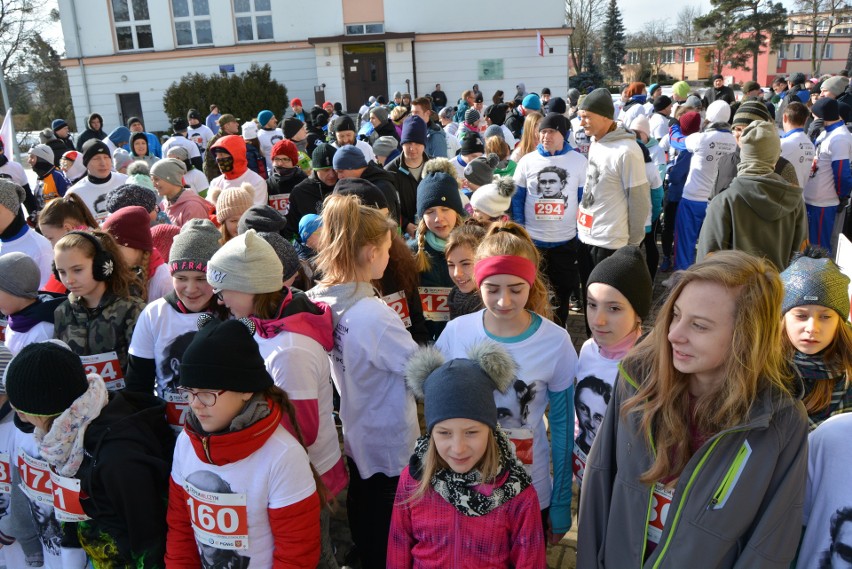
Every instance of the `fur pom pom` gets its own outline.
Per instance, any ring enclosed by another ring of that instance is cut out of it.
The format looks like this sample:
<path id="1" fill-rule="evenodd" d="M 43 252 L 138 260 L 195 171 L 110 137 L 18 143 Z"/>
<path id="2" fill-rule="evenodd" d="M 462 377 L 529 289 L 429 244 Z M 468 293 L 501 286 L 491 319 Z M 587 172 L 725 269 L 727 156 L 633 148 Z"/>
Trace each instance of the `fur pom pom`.
<path id="1" fill-rule="evenodd" d="M 147 163 L 143 161 L 137 160 L 132 163 L 127 169 L 127 176 L 133 175 L 142 174 L 140 175 L 150 176 L 150 171 L 149 167 Z"/>
<path id="2" fill-rule="evenodd" d="M 495 153 L 491 152 L 486 157 L 486 163 L 488 167 L 493 169 L 496 168 L 499 163 L 499 156 Z"/>
<path id="3" fill-rule="evenodd" d="M 499 178 L 497 182 L 496 182 L 498 194 L 504 197 L 511 197 L 516 190 L 516 186 L 512 178 L 508 176 L 504 176 Z"/>
<path id="4" fill-rule="evenodd" d="M 406 382 L 410 390 L 416 398 L 422 400 L 424 397 L 424 391 L 423 387 L 426 379 L 431 373 L 445 363 L 445 359 L 442 353 L 433 346 L 423 348 L 419 349 L 413 353 L 406 366 L 405 375 Z"/>
<path id="5" fill-rule="evenodd" d="M 504 394 L 517 375 L 517 364 L 508 352 L 496 342 L 490 341 L 483 341 L 470 346 L 467 351 L 467 357 L 476 362 L 492 380 L 499 391 Z"/>
<path id="6" fill-rule="evenodd" d="M 790 262 L 791 264 L 795 261 L 800 258 L 806 257 L 814 259 L 827 258 L 831 258 L 829 251 L 824 248 L 814 245 L 809 245 L 802 251 L 794 254 Z"/>

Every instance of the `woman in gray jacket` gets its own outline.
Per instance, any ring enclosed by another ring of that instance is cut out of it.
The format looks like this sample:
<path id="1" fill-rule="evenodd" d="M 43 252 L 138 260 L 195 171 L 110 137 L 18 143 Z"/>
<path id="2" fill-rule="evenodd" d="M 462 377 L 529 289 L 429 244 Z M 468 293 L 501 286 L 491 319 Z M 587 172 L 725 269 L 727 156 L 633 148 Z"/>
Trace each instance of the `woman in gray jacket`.
<path id="1" fill-rule="evenodd" d="M 780 347 L 782 286 L 777 270 L 768 262 L 738 251 L 719 251 L 684 272 L 660 310 L 653 331 L 625 357 L 605 418 L 590 452 L 582 487 L 579 519 L 578 568 L 787 568 L 794 557 L 800 532 L 807 465 L 807 419 L 803 404 L 789 395 L 789 372 Z"/>

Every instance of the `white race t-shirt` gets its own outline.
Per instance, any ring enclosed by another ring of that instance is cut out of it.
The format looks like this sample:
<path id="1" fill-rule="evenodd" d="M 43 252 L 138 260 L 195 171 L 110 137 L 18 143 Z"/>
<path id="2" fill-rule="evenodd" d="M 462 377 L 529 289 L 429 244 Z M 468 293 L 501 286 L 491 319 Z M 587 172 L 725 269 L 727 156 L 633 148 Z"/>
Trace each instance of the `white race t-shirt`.
<path id="1" fill-rule="evenodd" d="M 162 156 L 167 157 L 169 149 L 176 146 L 184 148 L 187 150 L 189 159 L 201 157 L 200 151 L 197 145 L 184 136 L 178 135 L 172 135 L 162 146 Z"/>
<path id="2" fill-rule="evenodd" d="M 18 354 L 23 348 L 32 343 L 43 342 L 54 338 L 54 327 L 53 323 L 47 322 L 39 322 L 27 332 L 15 332 L 11 327 L 7 327 L 5 333 L 5 345 L 9 349 L 13 356 Z"/>
<path id="3" fill-rule="evenodd" d="M 201 122 L 197 127 L 189 127 L 187 131 L 187 138 L 198 146 L 199 152 L 203 153 L 207 146 L 210 140 L 214 135 L 211 129 Z"/>
<path id="4" fill-rule="evenodd" d="M 267 205 L 268 195 L 267 182 L 258 174 L 251 169 L 247 168 L 245 173 L 238 177 L 233 179 L 228 179 L 221 175 L 213 179 L 210 183 L 206 199 L 212 203 L 212 196 L 216 187 L 222 190 L 233 187 L 239 187 L 245 182 L 250 184 L 254 189 L 254 194 L 253 205 L 263 206 Z"/>
<path id="5" fill-rule="evenodd" d="M 809 177 L 815 155 L 815 147 L 806 134 L 798 128 L 797 131 L 785 136 L 781 136 L 781 156 L 791 163 L 795 169 L 799 185 L 803 189 Z"/>
<path id="6" fill-rule="evenodd" d="M 268 568 L 273 566 L 274 540 L 269 520 L 268 509 L 279 509 L 299 502 L 311 496 L 317 490 L 303 446 L 279 424 L 272 436 L 256 451 L 247 457 L 223 466 L 212 465 L 198 458 L 186 433 L 182 432 L 177 439 L 171 476 L 174 482 L 188 493 L 185 507 L 190 508 L 190 520 L 194 517 L 199 525 L 193 528 L 198 546 L 228 549 L 233 552 L 236 562 L 233 567 Z M 247 527 L 246 535 L 234 535 L 233 531 L 238 527 Z M 220 541 L 229 541 L 234 545 L 223 547 Z"/>
<path id="7" fill-rule="evenodd" d="M 716 175 L 718 171 L 718 162 L 721 157 L 735 152 L 737 145 L 732 133 L 724 131 L 708 131 L 689 135 L 685 141 L 686 149 L 693 153 L 688 175 L 683 190 L 683 198 L 694 201 L 702 202 L 708 202 L 715 183 Z"/>
<path id="8" fill-rule="evenodd" d="M 147 302 L 150 303 L 163 297 L 173 290 L 173 283 L 170 270 L 168 264 L 165 263 L 157 267 L 154 274 L 148 281 L 148 295 Z"/>
<path id="9" fill-rule="evenodd" d="M 84 202 L 96 220 L 101 224 L 109 214 L 106 208 L 106 197 L 109 192 L 125 184 L 127 179 L 126 175 L 115 172 L 111 172 L 111 176 L 109 180 L 102 184 L 94 184 L 90 182 L 88 176 L 84 176 L 75 184 L 68 189 L 67 193 L 76 193 Z"/>
<path id="10" fill-rule="evenodd" d="M 193 168 L 183 175 L 183 182 L 196 194 L 200 195 L 200 193 L 206 191 L 210 184 L 203 172 L 202 172 L 195 168 Z"/>
<path id="11" fill-rule="evenodd" d="M 539 328 L 528 337 L 516 342 L 501 342 L 501 346 L 513 357 L 518 367 L 518 374 L 506 395 L 495 392 L 499 423 L 518 447 L 521 440 L 532 438 L 531 475 L 542 509 L 550 505 L 552 490 L 550 474 L 550 447 L 547 437 L 547 427 L 543 419 L 549 400 L 548 391 L 558 392 L 571 388 L 576 377 L 577 355 L 567 331 L 548 320 L 542 319 Z M 484 310 L 459 317 L 449 322 L 435 344 L 447 359 L 467 358 L 467 349 L 473 344 L 490 339 L 483 325 Z M 521 457 L 522 462 L 529 466 L 527 458 Z"/>
<path id="12" fill-rule="evenodd" d="M 831 163 L 838 160 L 852 160 L 852 135 L 842 123 L 830 131 L 823 131 L 816 140 L 816 148 L 810 176 L 807 181 L 803 191 L 805 203 L 809 205 L 820 207 L 834 206 L 839 204 L 839 199 L 836 188 L 836 183 Z"/>

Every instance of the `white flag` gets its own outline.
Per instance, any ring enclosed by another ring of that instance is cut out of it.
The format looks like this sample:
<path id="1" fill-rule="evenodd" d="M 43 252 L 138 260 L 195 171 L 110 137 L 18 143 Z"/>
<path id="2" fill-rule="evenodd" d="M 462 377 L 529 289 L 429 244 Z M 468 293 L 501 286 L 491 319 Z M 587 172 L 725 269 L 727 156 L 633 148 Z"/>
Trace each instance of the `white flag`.
<path id="1" fill-rule="evenodd" d="M 7 111 L 0 129 L 0 138 L 3 142 L 3 153 L 8 160 L 14 161 L 14 135 L 12 111 L 10 107 Z"/>

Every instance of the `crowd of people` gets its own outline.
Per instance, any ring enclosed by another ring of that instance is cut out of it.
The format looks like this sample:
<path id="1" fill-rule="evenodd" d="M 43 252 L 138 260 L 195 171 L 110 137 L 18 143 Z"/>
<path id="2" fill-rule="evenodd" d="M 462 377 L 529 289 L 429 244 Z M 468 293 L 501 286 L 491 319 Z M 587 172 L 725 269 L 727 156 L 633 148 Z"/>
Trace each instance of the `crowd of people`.
<path id="1" fill-rule="evenodd" d="M 577 567 L 841 567 L 850 562 L 852 503 L 842 446 L 852 433 L 850 279 L 830 257 L 849 222 L 852 91 L 846 74 L 809 80 L 798 74 L 775 81 L 771 95 L 748 81 L 739 100 L 720 75 L 703 94 L 680 81 L 664 96 L 661 86 L 630 82 L 616 98 L 607 89 L 569 90 L 565 99 L 518 85 L 511 101 L 499 90 L 487 107 L 476 84 L 453 104 L 437 84 L 430 96 L 371 97 L 353 118 L 332 102 L 306 110 L 295 97 L 280 120 L 269 109 L 244 122 L 212 105 L 206 118 L 196 108 L 171 122 L 173 134 L 161 141 L 136 117 L 106 134 L 101 116 L 93 113 L 74 145 L 66 122 L 57 118 L 28 156 L 38 182 L 31 187 L 21 165 L 3 158 L 0 167 L 0 312 L 5 316 L 0 353 L 0 558 L 9 567 L 336 568 L 330 513 L 344 494 L 354 549 L 350 561 L 364 567 L 546 567 L 546 546 L 557 543 L 578 520 Z M 585 314 L 587 337 L 578 354 L 566 327 L 571 311 Z M 653 301 L 654 276 L 674 270 L 661 300 Z"/>

